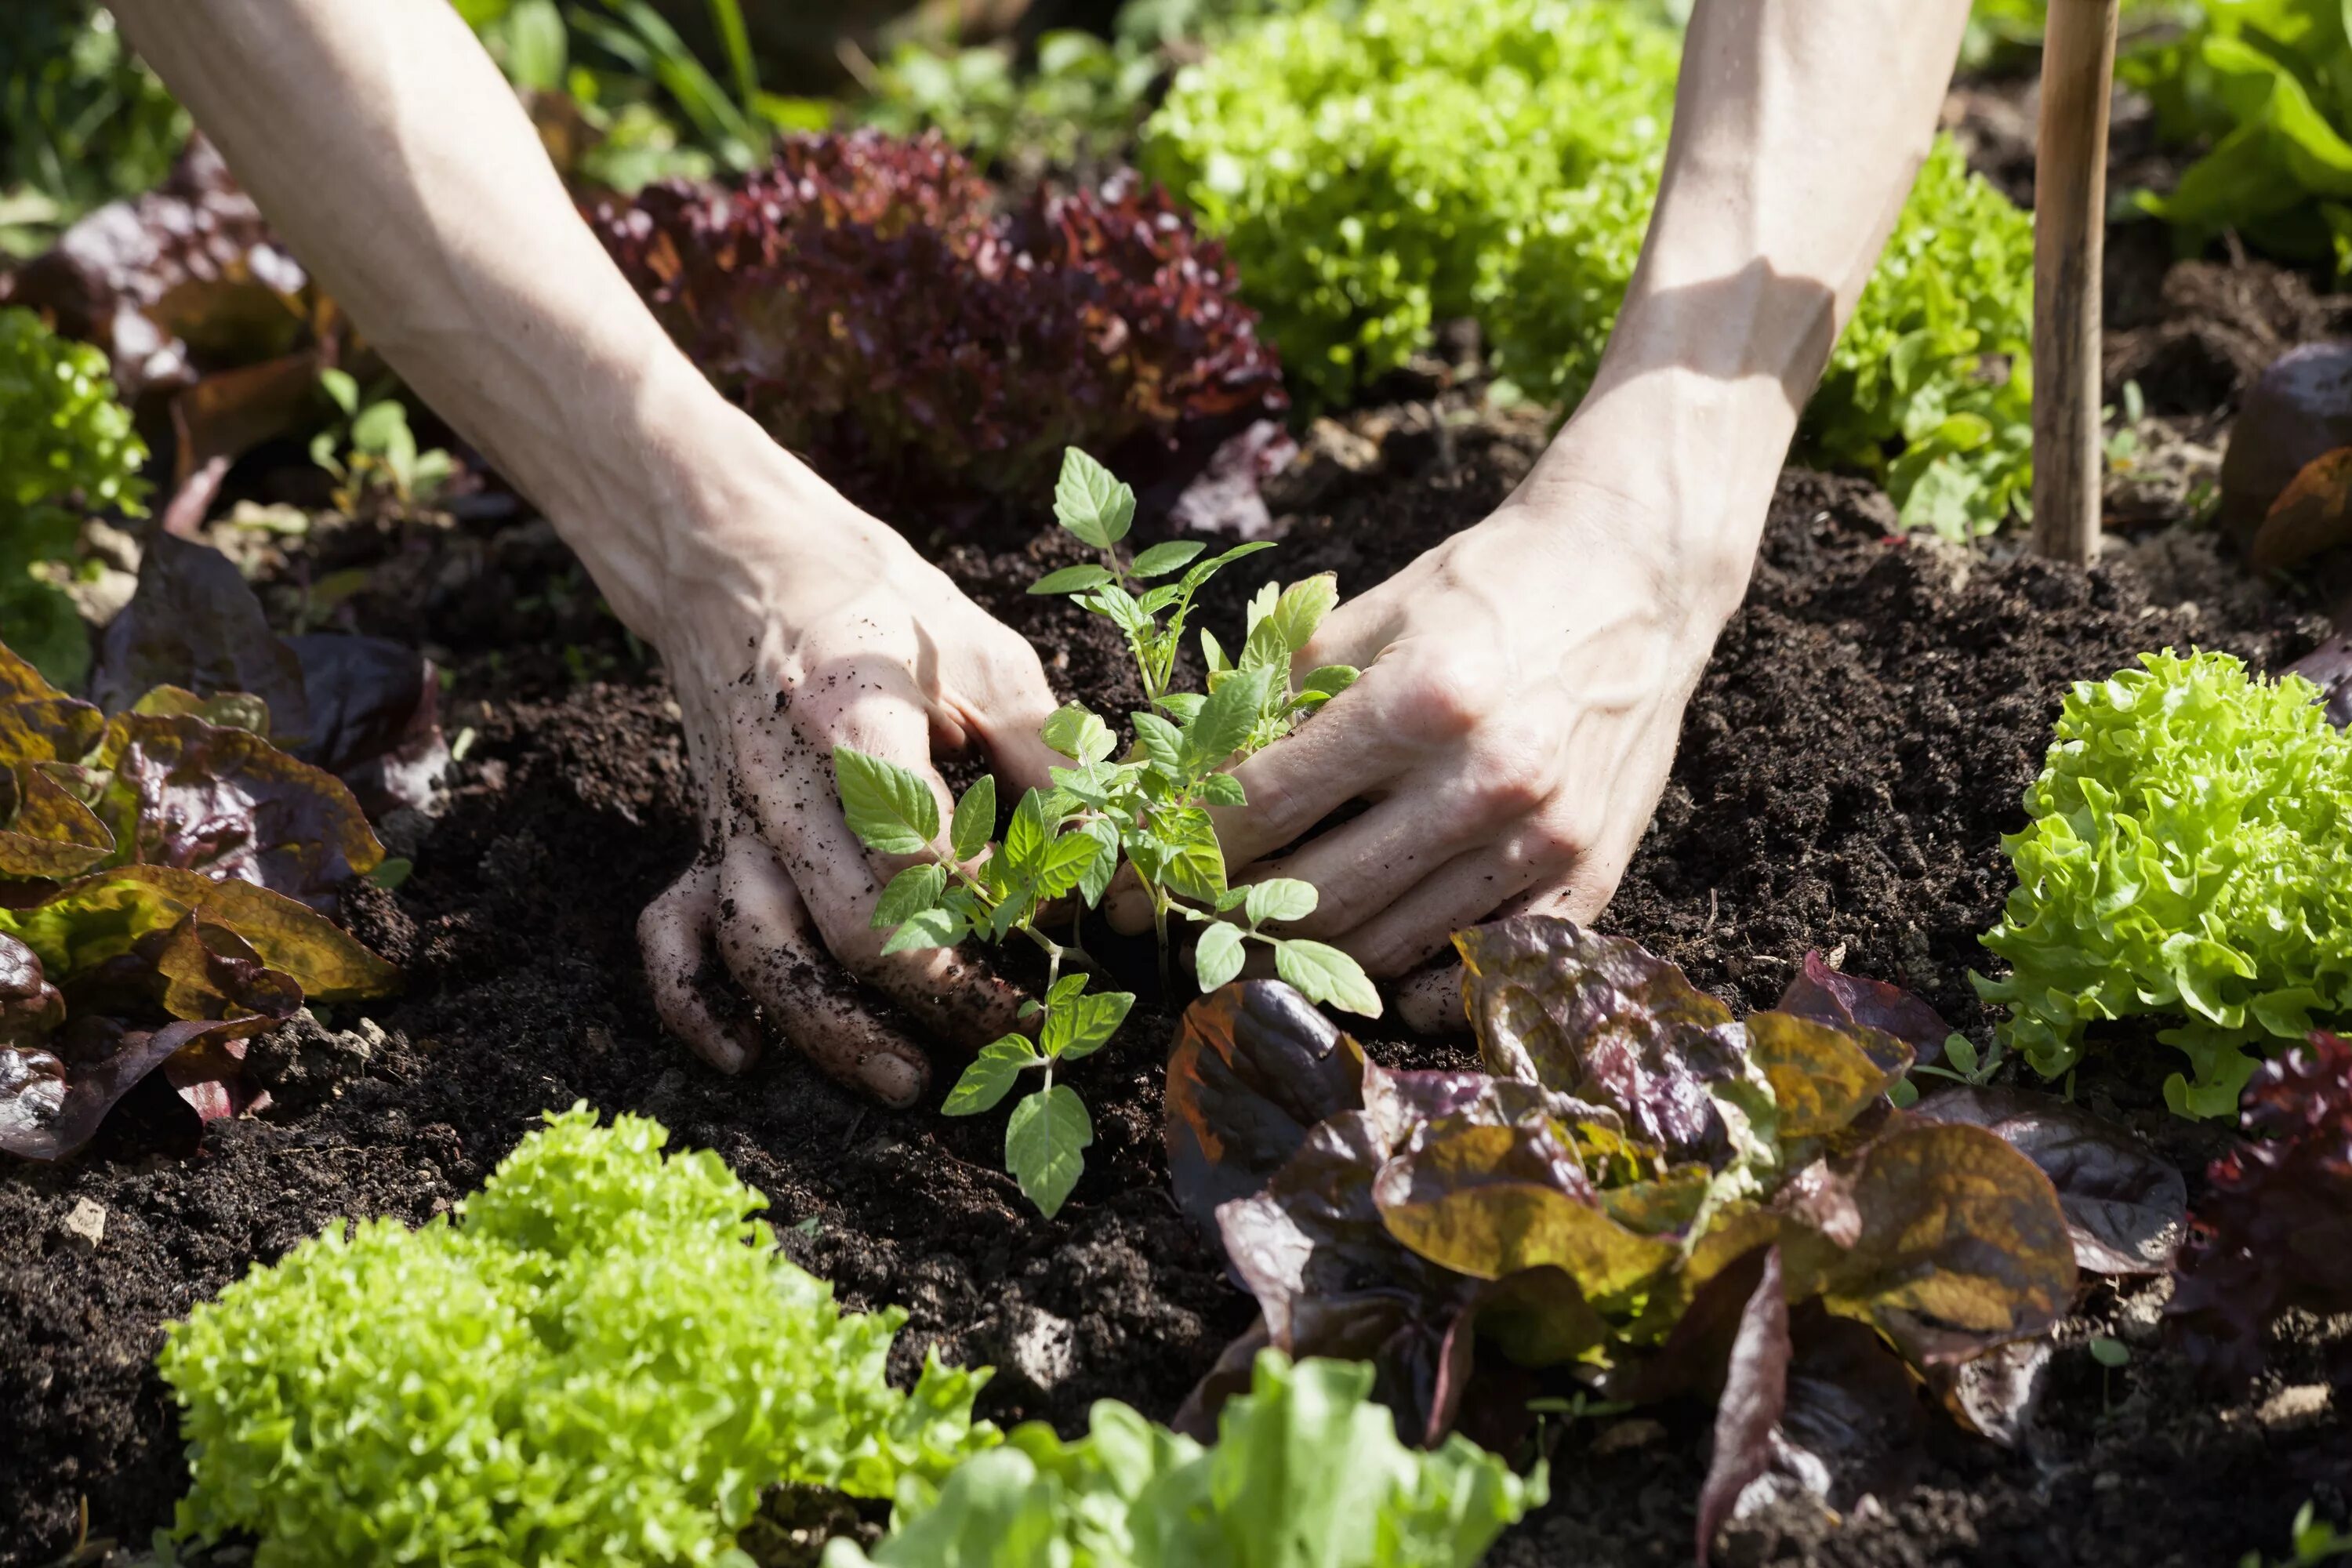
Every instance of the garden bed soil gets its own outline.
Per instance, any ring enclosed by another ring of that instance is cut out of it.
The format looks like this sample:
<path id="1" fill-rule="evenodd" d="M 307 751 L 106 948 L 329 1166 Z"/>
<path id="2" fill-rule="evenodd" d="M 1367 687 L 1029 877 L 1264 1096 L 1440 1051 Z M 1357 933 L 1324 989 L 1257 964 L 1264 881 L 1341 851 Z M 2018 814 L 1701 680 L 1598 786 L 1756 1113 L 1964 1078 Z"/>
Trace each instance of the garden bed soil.
<path id="1" fill-rule="evenodd" d="M 446 817 L 387 826 L 415 872 L 396 892 L 361 890 L 354 926 L 408 971 L 402 996 L 280 1030 L 255 1051 L 277 1107 L 194 1133 L 159 1083 L 145 1086 L 77 1163 L 0 1170 L 0 1567 L 48 1563 L 89 1533 L 134 1542 L 167 1520 L 186 1477 L 167 1394 L 151 1366 L 163 1323 L 331 1221 L 386 1212 L 420 1223 L 473 1190 L 541 1114 L 576 1101 L 659 1117 L 681 1145 L 712 1147 L 768 1197 L 788 1251 L 856 1304 L 908 1310 L 896 1367 L 909 1375 L 926 1350 L 1000 1367 L 982 1408 L 1000 1422 L 1042 1416 L 1070 1431 L 1097 1398 L 1120 1397 L 1163 1419 L 1252 1311 L 1166 1195 L 1159 1079 L 1171 1019 L 1147 1008 L 1076 1075 L 1098 1129 L 1087 1175 L 1058 1221 L 1039 1219 L 1000 1170 L 1002 1119 L 888 1113 L 832 1085 L 781 1046 L 744 1079 L 721 1078 L 659 1033 L 633 946 L 635 914 L 692 856 L 696 828 L 674 702 L 541 522 L 356 524 L 297 553 L 271 596 L 284 614 L 356 562 L 369 574 L 341 617 L 425 643 L 457 673 L 451 711 L 476 731 Z M 2091 573 L 1888 538 L 1894 512 L 1873 486 L 1792 470 L 1781 482 L 1755 582 L 1693 699 L 1666 795 L 1603 925 L 1636 937 L 1737 1005 L 1769 1005 L 1809 948 L 1922 992 L 1957 1025 L 1989 1027 L 1966 978 L 2010 882 L 2000 835 L 2016 827 L 2063 689 L 2166 643 L 2221 647 L 2274 667 L 2316 640 L 2317 619 L 2255 587 L 2201 539 L 2171 535 Z M 2290 1324 L 2263 1385 L 2218 1403 L 2194 1389 L 2155 1334 L 2156 1294 L 2092 1286 L 2065 1330 L 2038 1436 L 2020 1453 L 1943 1430 L 1918 1484 L 1836 1529 L 1813 1507 L 1786 1505 L 1734 1530 L 1731 1560 L 1745 1563 L 2227 1563 L 2254 1546 L 2276 1552 L 2305 1500 L 2342 1519 L 2352 1491 L 2352 1431 L 2324 1382 L 2347 1325 Z M 1296 524 L 1276 562 L 1285 579 L 1328 568 L 1358 593 L 1499 501 L 1541 444 L 1539 419 L 1476 414 L 1437 376 L 1424 397 L 1308 432 L 1308 458 L 1276 487 Z M 1492 1560 L 1507 1567 L 1686 1562 L 1709 1422 L 1704 1408 L 1670 1406 L 1556 1428 L 1551 1506 L 1509 1534 Z M 1110 713 L 1134 705 L 1124 654 L 1101 624 L 1022 590 L 1064 547 L 1047 535 L 936 549 L 950 574 L 1035 639 L 1058 686 Z M 2082 1092 L 2199 1166 L 2220 1135 L 2163 1114 L 2157 1048 L 2132 1044 Z M 1389 1062 L 1459 1062 L 1463 1045 L 1379 1040 Z M 2081 1347 L 2094 1331 L 2132 1346 L 2130 1364 L 2107 1373 Z M 106 1211 L 94 1248 L 65 1226 L 81 1204 Z M 1223 636 L 1252 574 L 1211 606 Z"/>

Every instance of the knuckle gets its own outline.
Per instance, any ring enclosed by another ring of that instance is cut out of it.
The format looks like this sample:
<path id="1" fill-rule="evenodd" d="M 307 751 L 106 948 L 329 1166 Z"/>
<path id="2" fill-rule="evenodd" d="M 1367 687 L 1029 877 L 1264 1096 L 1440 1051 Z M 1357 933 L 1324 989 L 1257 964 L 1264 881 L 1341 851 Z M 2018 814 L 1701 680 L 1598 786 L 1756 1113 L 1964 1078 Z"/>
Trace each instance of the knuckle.
<path id="1" fill-rule="evenodd" d="M 1486 721 L 1499 691 L 1497 662 L 1481 650 L 1453 647 L 1429 649 L 1416 664 L 1401 692 L 1397 722 L 1407 739 L 1424 744 L 1443 744 L 1461 740 L 1479 729 Z"/>
<path id="2" fill-rule="evenodd" d="M 1474 757 L 1464 784 L 1471 815 L 1489 822 L 1515 820 L 1538 813 L 1552 796 L 1557 773 L 1543 748 L 1530 743 L 1516 742 L 1490 747 Z"/>

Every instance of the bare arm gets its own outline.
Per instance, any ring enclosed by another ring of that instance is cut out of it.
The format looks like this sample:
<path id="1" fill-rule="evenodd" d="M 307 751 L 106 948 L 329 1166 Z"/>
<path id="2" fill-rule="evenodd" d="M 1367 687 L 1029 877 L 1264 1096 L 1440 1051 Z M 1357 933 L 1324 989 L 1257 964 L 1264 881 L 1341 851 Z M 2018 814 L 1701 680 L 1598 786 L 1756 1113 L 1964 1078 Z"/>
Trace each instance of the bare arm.
<path id="1" fill-rule="evenodd" d="M 505 80 L 445 0 L 113 0 L 126 28 L 301 258 L 413 388 L 536 502 L 581 556 L 623 620 L 659 646 L 683 706 L 709 823 L 705 856 L 642 923 L 649 976 L 667 1023 L 717 1064 L 740 1068 L 757 1050 L 757 1035 L 714 1011 L 694 984 L 711 938 L 737 980 L 824 1067 L 898 1103 L 920 1092 L 926 1070 L 920 1051 L 823 982 L 820 945 L 949 1033 L 985 1040 L 1011 1019 L 1012 996 L 943 952 L 882 958 L 865 918 L 884 873 L 852 840 L 833 800 L 830 748 L 842 741 L 930 774 L 931 742 L 982 744 L 1017 777 L 1044 779 L 1036 727 L 1054 705 L 1032 650 L 969 602 L 889 530 L 856 510 L 722 399 L 668 342 L 579 217 Z"/>
<path id="2" fill-rule="evenodd" d="M 1966 0 L 1699 0 L 1689 31 L 1664 183 L 1638 270 L 1591 393 L 1520 488 L 1497 512 L 1334 613 L 1303 659 L 1367 666 L 1366 676 L 1291 739 L 1241 768 L 1251 804 L 1220 821 L 1231 860 L 1242 863 L 1293 841 L 1352 796 L 1370 797 L 1373 808 L 1254 872 L 1307 878 L 1324 890 L 1321 905 L 1299 931 L 1345 945 L 1376 974 L 1401 974 L 1444 948 L 1451 931 L 1501 911 L 1594 916 L 1615 889 L 1664 784 L 1685 704 L 1723 624 L 1743 597 L 1769 499 L 1801 411 L 1891 228 L 1927 147 L 1969 7 Z M 1404 998 L 1408 1018 L 1459 1023 L 1458 969 L 1416 982 Z"/>

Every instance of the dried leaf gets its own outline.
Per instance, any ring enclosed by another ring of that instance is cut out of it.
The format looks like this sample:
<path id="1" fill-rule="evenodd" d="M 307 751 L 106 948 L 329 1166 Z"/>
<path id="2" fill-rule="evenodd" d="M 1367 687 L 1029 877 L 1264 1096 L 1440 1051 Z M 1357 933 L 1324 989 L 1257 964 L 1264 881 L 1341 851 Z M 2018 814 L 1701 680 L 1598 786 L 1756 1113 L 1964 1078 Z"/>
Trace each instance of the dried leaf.
<path id="1" fill-rule="evenodd" d="M 1465 966 L 1465 1000 L 1488 1070 L 1611 1107 L 1622 1115 L 1628 1132 L 1677 1158 L 1719 1159 L 1727 1152 L 1724 1124 L 1706 1085 L 1739 1077 L 1746 1043 L 1743 1031 L 1722 1004 L 1693 986 L 1678 968 L 1646 952 L 1630 939 L 1593 934 L 1561 918 L 1526 916 L 1475 928 L 1454 938 Z"/>
<path id="2" fill-rule="evenodd" d="M 1256 1194 L 1302 1145 L 1310 1128 L 1328 1118 L 1360 1107 L 1365 1063 L 1360 1048 L 1294 989 L 1276 982 L 1246 981 L 1221 987 L 1192 1004 L 1185 1012 L 1167 1068 L 1165 1138 L 1173 1189 L 1179 1206 L 1213 1237 L 1221 1205 Z"/>
<path id="3" fill-rule="evenodd" d="M 1944 1019 L 1919 998 L 1900 987 L 1832 969 L 1817 951 L 1808 951 L 1801 971 L 1776 1004 L 1776 1011 L 1832 1025 L 1875 1029 L 1909 1046 L 1916 1064 L 1931 1065 L 1940 1062 L 1944 1041 L 1953 1032 Z"/>
<path id="4" fill-rule="evenodd" d="M 2186 1231 L 2186 1186 L 2180 1173 L 2143 1147 L 2129 1132 L 2051 1095 L 2015 1089 L 1958 1086 L 1923 1099 L 1910 1113 L 1918 1120 L 1986 1127 L 2031 1159 L 2051 1181 L 2066 1218 L 2078 1267 L 2089 1272 L 2121 1275 L 2160 1272 L 2168 1267 Z"/>

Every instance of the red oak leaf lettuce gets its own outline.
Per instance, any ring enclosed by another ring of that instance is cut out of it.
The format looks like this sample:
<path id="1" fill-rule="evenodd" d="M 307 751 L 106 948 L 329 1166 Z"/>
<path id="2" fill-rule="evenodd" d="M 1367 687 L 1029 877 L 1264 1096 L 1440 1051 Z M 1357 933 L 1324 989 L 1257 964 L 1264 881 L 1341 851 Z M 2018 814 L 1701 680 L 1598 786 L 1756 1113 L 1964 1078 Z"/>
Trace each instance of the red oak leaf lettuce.
<path id="1" fill-rule="evenodd" d="M 665 181 L 593 212 L 593 226 L 676 340 L 719 388 L 859 503 L 886 515 L 966 516 L 1048 483 L 1064 447 L 1079 446 L 1168 494 L 1205 466 L 1221 442 L 1286 407 L 1275 351 L 1260 339 L 1219 245 L 1202 238 L 1164 193 L 1127 174 L 1072 194 L 1040 193 L 1009 209 L 961 156 L 934 134 L 909 141 L 864 132 L 787 139 L 772 165 L 724 188 Z"/>
<path id="2" fill-rule="evenodd" d="M 2259 1066 L 2242 1100 L 2241 1121 L 2250 1140 L 2215 1162 L 2207 1174 L 2211 1192 L 2199 1209 L 2168 1310 L 2168 1331 L 2210 1381 L 2241 1384 L 2263 1368 L 2263 1331 L 2279 1314 L 2296 1306 L 2323 1313 L 2352 1311 L 2352 1041 L 2318 1031 L 2309 1040 Z"/>

